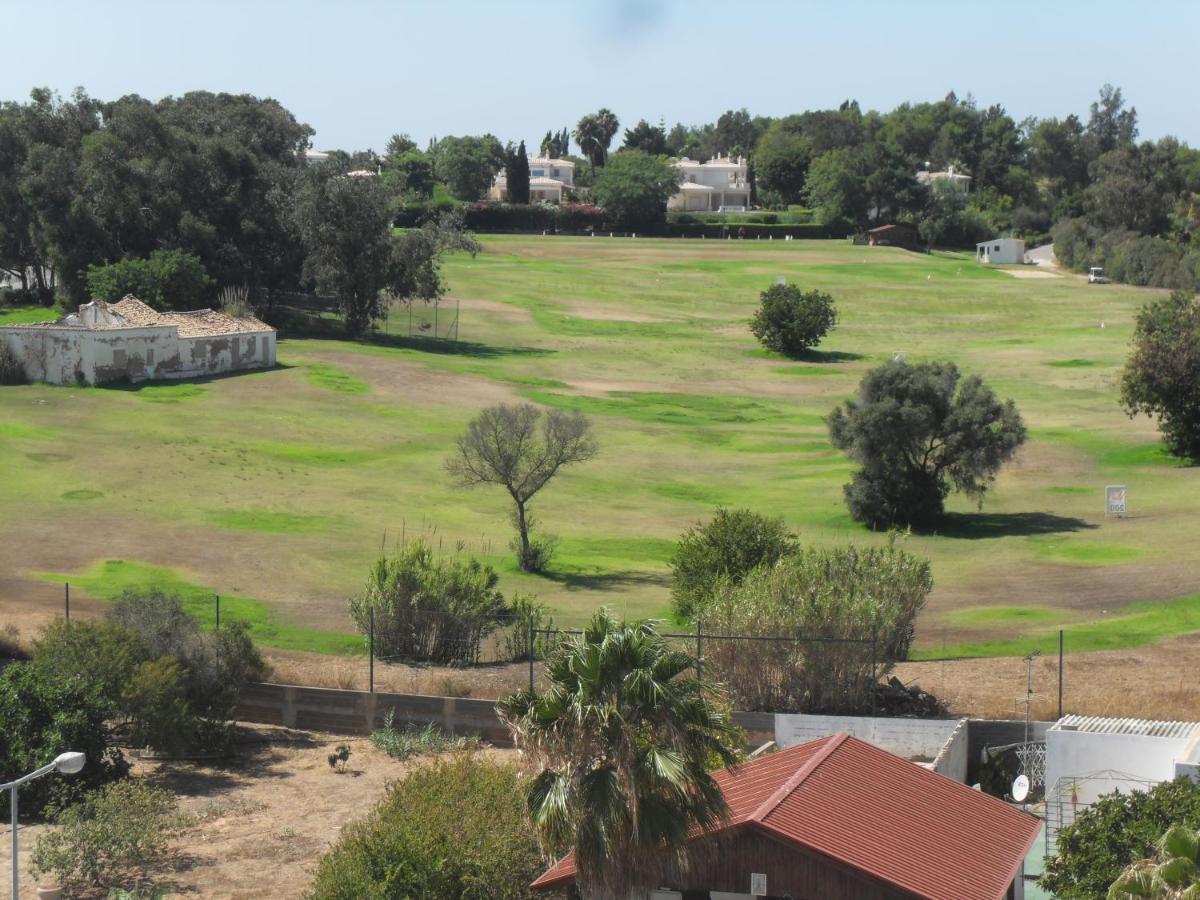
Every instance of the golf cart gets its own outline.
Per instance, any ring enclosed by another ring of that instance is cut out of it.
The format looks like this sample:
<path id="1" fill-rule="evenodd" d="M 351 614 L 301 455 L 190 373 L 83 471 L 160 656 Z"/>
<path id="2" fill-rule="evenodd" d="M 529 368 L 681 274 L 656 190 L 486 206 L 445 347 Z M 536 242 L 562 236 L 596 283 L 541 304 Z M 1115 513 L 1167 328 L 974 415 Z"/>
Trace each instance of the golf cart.
<path id="1" fill-rule="evenodd" d="M 1109 279 L 1104 274 L 1103 268 L 1099 267 L 1091 267 L 1088 272 L 1088 284 L 1105 284 L 1109 283 Z"/>

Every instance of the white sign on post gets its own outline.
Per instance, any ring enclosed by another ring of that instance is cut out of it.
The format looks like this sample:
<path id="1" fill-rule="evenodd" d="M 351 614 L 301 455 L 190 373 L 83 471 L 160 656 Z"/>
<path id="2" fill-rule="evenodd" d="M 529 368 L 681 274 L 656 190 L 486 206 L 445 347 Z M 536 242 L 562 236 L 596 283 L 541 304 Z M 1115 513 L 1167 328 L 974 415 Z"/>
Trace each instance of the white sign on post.
<path id="1" fill-rule="evenodd" d="M 1105 488 L 1106 506 L 1106 515 L 1111 515 L 1120 516 L 1125 514 L 1127 510 L 1126 497 L 1126 486 L 1122 485 L 1110 485 Z"/>
<path id="2" fill-rule="evenodd" d="M 750 892 L 752 896 L 761 897 L 767 895 L 767 877 L 765 873 L 751 873 L 751 887 Z"/>

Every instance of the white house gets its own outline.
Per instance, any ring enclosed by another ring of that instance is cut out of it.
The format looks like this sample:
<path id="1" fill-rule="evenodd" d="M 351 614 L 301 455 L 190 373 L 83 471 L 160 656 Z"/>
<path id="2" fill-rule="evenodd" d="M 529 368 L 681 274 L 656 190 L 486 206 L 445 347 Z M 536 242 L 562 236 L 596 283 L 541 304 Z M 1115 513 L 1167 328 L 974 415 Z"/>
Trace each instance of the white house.
<path id="1" fill-rule="evenodd" d="M 22 362 L 28 379 L 55 384 L 99 384 L 112 382 L 203 377 L 235 371 L 273 367 L 276 362 L 276 330 L 253 317 L 235 318 L 210 309 L 182 312 L 158 312 L 130 295 L 114 305 L 99 300 L 80 306 L 78 311 L 53 322 L 0 327 L 0 339 Z"/>
<path id="2" fill-rule="evenodd" d="M 976 257 L 978 262 L 986 264 L 1020 264 L 1024 262 L 1025 256 L 1025 242 L 1019 239 L 1009 238 L 996 238 L 976 245 Z"/>
<path id="3" fill-rule="evenodd" d="M 575 163 L 569 160 L 543 157 L 528 157 L 530 173 L 530 203 L 549 203 L 558 204 L 562 202 L 566 193 L 573 189 Z M 507 200 L 507 179 L 505 171 L 501 171 L 496 175 L 489 193 L 489 199 L 500 202 Z"/>
<path id="4" fill-rule="evenodd" d="M 926 170 L 918 171 L 915 176 L 919 183 L 931 187 L 935 184 L 947 184 L 963 193 L 968 192 L 971 180 L 969 175 L 956 172 L 954 167 L 950 166 L 946 171 L 933 172 Z"/>
<path id="5" fill-rule="evenodd" d="M 718 156 L 703 163 L 684 157 L 674 163 L 683 176 L 679 191 L 668 202 L 668 209 L 688 211 L 744 211 L 750 207 L 750 187 L 747 177 L 746 160 L 742 157 L 735 158 Z"/>

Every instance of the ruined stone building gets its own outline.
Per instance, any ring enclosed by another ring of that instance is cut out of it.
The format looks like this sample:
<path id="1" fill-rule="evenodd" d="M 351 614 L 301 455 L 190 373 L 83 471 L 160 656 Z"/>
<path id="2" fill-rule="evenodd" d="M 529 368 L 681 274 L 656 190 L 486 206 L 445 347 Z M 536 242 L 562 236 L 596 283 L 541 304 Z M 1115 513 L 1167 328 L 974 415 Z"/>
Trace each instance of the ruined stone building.
<path id="1" fill-rule="evenodd" d="M 253 317 L 237 318 L 209 309 L 184 312 L 158 312 L 130 295 L 115 304 L 97 300 L 79 307 L 78 311 L 51 323 L 13 325 L 0 328 L 0 339 L 22 360 L 28 379 L 55 384 L 101 384 L 115 382 L 192 378 L 274 366 L 276 362 L 276 330 Z"/>

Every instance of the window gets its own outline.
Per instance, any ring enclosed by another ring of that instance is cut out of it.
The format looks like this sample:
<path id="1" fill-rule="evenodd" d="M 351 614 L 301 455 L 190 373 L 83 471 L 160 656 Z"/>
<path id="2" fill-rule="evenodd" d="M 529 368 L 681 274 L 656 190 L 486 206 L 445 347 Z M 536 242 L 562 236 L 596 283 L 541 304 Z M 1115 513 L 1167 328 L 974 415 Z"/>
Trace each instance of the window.
<path id="1" fill-rule="evenodd" d="M 556 178 L 559 177 L 560 173 L 558 168 L 551 168 L 551 176 Z"/>
<path id="2" fill-rule="evenodd" d="M 545 173 L 545 170 L 541 168 L 531 169 L 530 172 L 530 177 L 544 177 Z"/>
<path id="3" fill-rule="evenodd" d="M 994 246 L 994 252 L 998 252 L 1001 250 L 1001 246 L 998 244 Z"/>
<path id="4" fill-rule="evenodd" d="M 696 179 L 695 175 L 689 175 L 687 180 L 691 183 L 695 183 Z"/>
<path id="5" fill-rule="evenodd" d="M 127 366 L 127 354 L 125 348 L 113 349 L 113 367 L 116 369 L 125 369 Z"/>

